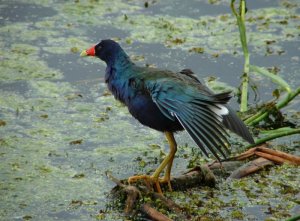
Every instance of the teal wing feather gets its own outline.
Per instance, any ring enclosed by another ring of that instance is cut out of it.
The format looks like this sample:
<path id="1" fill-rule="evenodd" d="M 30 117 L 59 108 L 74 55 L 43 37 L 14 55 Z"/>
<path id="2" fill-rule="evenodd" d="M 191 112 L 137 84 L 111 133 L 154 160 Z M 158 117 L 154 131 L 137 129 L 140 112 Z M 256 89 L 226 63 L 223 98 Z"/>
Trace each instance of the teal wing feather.
<path id="1" fill-rule="evenodd" d="M 159 78 L 155 77 L 155 80 L 148 79 L 147 85 L 153 100 L 165 116 L 173 120 L 177 119 L 200 148 L 206 156 L 209 150 L 219 161 L 220 159 L 220 155 L 225 158 L 227 157 L 229 143 L 227 139 L 228 135 L 222 122 L 222 110 L 226 114 L 226 109 L 224 106 L 230 98 L 230 93 L 212 94 L 203 89 L 201 84 L 195 82 L 188 77 L 182 76 L 178 74 L 174 74 Z"/>
<path id="2" fill-rule="evenodd" d="M 223 121 L 222 121 L 225 127 L 243 138 L 244 139 L 250 143 L 253 144 L 255 143 L 253 138 L 249 131 L 243 122 L 237 115 L 235 111 L 227 105 L 225 105 L 229 112 L 228 114 L 223 116 Z M 200 80 L 199 80 L 194 72 L 189 69 L 183 69 L 178 73 L 188 76 L 200 84 L 201 84 Z M 206 87 L 206 90 L 212 93 L 212 91 Z"/>

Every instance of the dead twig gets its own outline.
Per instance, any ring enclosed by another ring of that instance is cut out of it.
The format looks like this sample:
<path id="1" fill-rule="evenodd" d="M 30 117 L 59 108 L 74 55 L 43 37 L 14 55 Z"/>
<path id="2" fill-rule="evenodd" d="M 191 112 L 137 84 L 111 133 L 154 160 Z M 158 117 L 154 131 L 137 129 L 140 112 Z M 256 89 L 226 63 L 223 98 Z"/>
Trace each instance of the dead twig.
<path id="1" fill-rule="evenodd" d="M 141 196 L 142 195 L 140 191 L 137 187 L 123 184 L 122 181 L 121 181 L 113 176 L 109 171 L 106 171 L 106 176 L 112 181 L 119 187 L 121 188 L 121 191 L 126 193 L 126 198 L 124 211 L 125 215 L 129 215 L 133 212 L 138 200 Z"/>
<path id="2" fill-rule="evenodd" d="M 281 151 L 275 150 L 261 146 L 260 146 L 256 148 L 258 153 L 258 151 L 259 151 L 264 153 L 272 155 L 280 158 L 283 159 L 284 163 L 289 163 L 295 165 L 300 165 L 300 157 L 286 153 Z M 272 160 L 271 158 L 270 160 Z"/>
<path id="3" fill-rule="evenodd" d="M 235 157 L 228 159 L 229 160 L 244 160 L 249 158 L 250 157 L 255 155 L 261 157 L 268 159 L 279 164 L 286 163 L 294 165 L 300 165 L 300 157 L 289 154 L 281 151 L 270 149 L 267 144 L 262 144 L 262 145 L 252 148 L 245 152 Z"/>
<path id="4" fill-rule="evenodd" d="M 194 187 L 205 186 L 209 186 L 214 187 L 216 183 L 216 179 L 214 175 L 207 165 L 203 165 L 205 166 L 198 166 L 194 168 L 186 173 L 178 177 L 174 177 L 171 179 L 171 183 L 173 190 L 177 191 L 178 190 L 183 190 Z"/>
<path id="5" fill-rule="evenodd" d="M 251 161 L 232 172 L 228 179 L 239 179 L 243 177 L 247 176 L 256 172 L 266 167 L 274 164 L 273 162 L 267 159 L 261 157 Z"/>
<path id="6" fill-rule="evenodd" d="M 229 179 L 233 178 L 238 179 L 246 176 L 256 172 L 268 166 L 276 164 L 281 164 L 286 163 L 294 165 L 300 165 L 300 157 L 296 156 L 280 151 L 275 150 L 268 148 L 267 144 L 262 144 L 262 145 L 252 148 L 245 152 L 235 157 L 228 159 L 231 160 L 237 160 L 241 161 L 249 158 L 252 156 L 256 156 L 260 157 L 256 159 L 244 165 L 243 165 L 234 171 L 233 171 L 229 177 Z"/>
<path id="7" fill-rule="evenodd" d="M 106 171 L 105 174 L 106 176 L 118 186 L 120 187 L 124 187 L 127 185 L 125 185 L 118 179 L 113 176 L 110 171 Z"/>
<path id="8" fill-rule="evenodd" d="M 160 221 L 171 221 L 173 220 L 169 218 L 152 207 L 147 203 L 141 206 L 141 210 L 150 217 L 151 220 Z"/>
<path id="9" fill-rule="evenodd" d="M 183 210 L 180 206 L 173 201 L 169 199 L 158 193 L 154 192 L 152 194 L 153 198 L 158 199 L 171 211 L 175 212 L 177 214 L 181 214 Z"/>
<path id="10" fill-rule="evenodd" d="M 233 157 L 233 159 L 237 160 L 241 160 L 239 161 L 247 159 L 254 155 L 255 155 L 255 153 L 257 149 L 255 146 L 254 148 L 252 148 L 248 150 L 240 155 L 236 157 Z"/>
<path id="11" fill-rule="evenodd" d="M 137 187 L 133 186 L 125 186 L 127 187 L 123 190 L 127 193 L 127 199 L 126 199 L 124 211 L 125 215 L 131 215 L 136 205 L 138 200 L 141 196 L 142 195 L 140 191 L 139 191 Z"/>

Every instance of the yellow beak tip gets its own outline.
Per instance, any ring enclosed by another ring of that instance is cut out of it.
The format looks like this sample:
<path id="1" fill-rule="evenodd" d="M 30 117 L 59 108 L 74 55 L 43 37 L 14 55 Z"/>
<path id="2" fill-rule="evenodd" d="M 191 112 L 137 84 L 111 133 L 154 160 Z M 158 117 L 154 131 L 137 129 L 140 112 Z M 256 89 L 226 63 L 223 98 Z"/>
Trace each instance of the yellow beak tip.
<path id="1" fill-rule="evenodd" d="M 85 50 L 81 52 L 80 55 L 82 57 L 87 56 L 87 54 L 86 50 Z"/>

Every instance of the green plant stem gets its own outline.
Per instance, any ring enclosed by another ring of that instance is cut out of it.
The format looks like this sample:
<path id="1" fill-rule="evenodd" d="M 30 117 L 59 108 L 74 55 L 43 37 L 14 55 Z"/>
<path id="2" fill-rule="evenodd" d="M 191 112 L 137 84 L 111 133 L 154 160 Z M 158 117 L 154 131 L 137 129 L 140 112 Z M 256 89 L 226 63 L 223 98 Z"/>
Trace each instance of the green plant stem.
<path id="1" fill-rule="evenodd" d="M 300 128 L 294 129 L 290 128 L 286 128 L 288 129 L 278 132 L 273 132 L 275 133 L 270 135 L 257 140 L 256 140 L 255 144 L 252 144 L 246 147 L 248 148 L 259 145 L 260 144 L 267 142 L 267 141 L 275 139 L 280 137 L 287 136 L 295 134 L 300 134 Z"/>
<path id="2" fill-rule="evenodd" d="M 250 65 L 250 70 L 251 72 L 255 72 L 265 76 L 269 78 L 274 82 L 277 84 L 289 93 L 291 92 L 291 89 L 288 83 L 283 79 L 281 77 L 270 72 L 264 68 L 252 65 Z"/>
<path id="3" fill-rule="evenodd" d="M 287 219 L 286 221 L 295 221 L 300 220 L 300 215 L 297 215 L 293 217 Z"/>
<path id="4" fill-rule="evenodd" d="M 244 122 L 249 125 L 254 125 L 266 118 L 274 109 L 280 109 L 288 104 L 293 98 L 299 94 L 299 88 L 295 91 L 293 93 L 289 85 L 289 84 L 280 77 L 271 73 L 265 69 L 256 66 L 250 65 L 250 55 L 248 50 L 246 34 L 245 18 L 246 8 L 246 0 L 240 0 L 239 13 L 234 6 L 235 0 L 231 0 L 231 9 L 237 20 L 238 28 L 239 26 L 240 40 L 242 45 L 244 56 L 244 72 L 242 76 L 241 93 L 241 100 L 240 111 L 243 112 L 247 111 L 248 105 L 248 91 L 249 71 L 253 71 L 263 75 L 269 78 L 288 92 L 284 99 L 276 104 L 265 109 L 260 111 L 251 117 Z"/>
<path id="5" fill-rule="evenodd" d="M 246 4 L 245 0 L 240 0 L 240 10 L 239 14 L 237 13 L 235 8 L 234 5 L 235 0 L 231 0 L 231 8 L 234 15 L 236 16 L 239 29 L 240 36 L 240 40 L 242 45 L 244 56 L 244 68 L 242 77 L 241 96 L 241 100 L 240 111 L 243 112 L 247 111 L 248 101 L 248 89 L 249 73 L 250 57 L 247 44 L 246 31 L 245 20 Z"/>
<path id="6" fill-rule="evenodd" d="M 276 104 L 277 109 L 280 109 L 286 106 L 287 106 L 288 103 L 292 100 L 298 95 L 300 94 L 300 87 L 298 87 L 295 91 L 288 93 L 286 97 L 280 102 Z"/>
<path id="7" fill-rule="evenodd" d="M 254 125 L 261 121 L 269 115 L 273 110 L 274 107 L 275 108 L 278 110 L 286 106 L 290 101 L 294 99 L 294 97 L 295 97 L 300 94 L 300 88 L 299 86 L 296 90 L 289 93 L 285 96 L 285 98 L 276 104 L 275 104 L 273 108 L 271 108 L 263 110 L 265 111 L 260 111 L 256 114 L 252 116 L 246 120 L 245 121 L 246 124 L 249 125 Z"/>

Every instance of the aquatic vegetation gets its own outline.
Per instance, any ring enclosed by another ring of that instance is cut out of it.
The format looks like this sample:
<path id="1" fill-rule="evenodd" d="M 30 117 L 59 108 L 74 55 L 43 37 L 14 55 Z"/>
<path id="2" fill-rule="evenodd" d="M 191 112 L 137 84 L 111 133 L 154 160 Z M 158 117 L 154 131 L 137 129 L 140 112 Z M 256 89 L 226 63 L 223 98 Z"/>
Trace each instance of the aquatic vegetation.
<path id="1" fill-rule="evenodd" d="M 53 69 L 49 68 L 46 62 L 39 59 L 39 55 L 40 51 L 38 47 L 32 45 L 26 44 L 12 44 L 10 48 L 10 53 L 4 53 L 4 51 L 0 52 L 0 56 L 2 56 L 2 59 L 0 68 L 1 72 L 1 76 L 0 81 L 6 81 L 4 82 L 11 81 L 21 80 L 40 79 L 61 79 L 63 75 L 60 71 Z"/>

